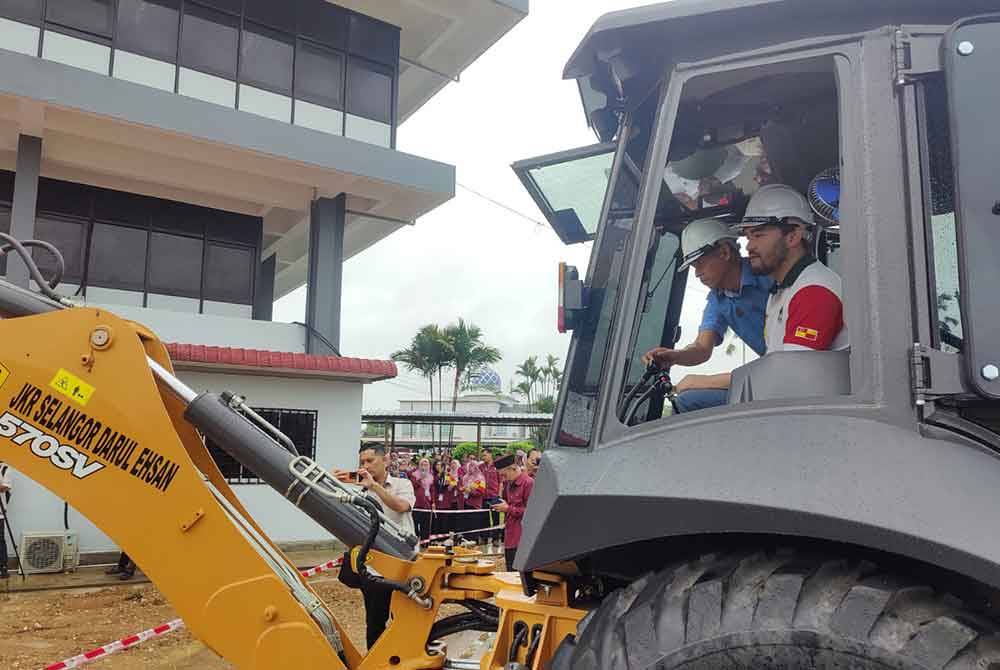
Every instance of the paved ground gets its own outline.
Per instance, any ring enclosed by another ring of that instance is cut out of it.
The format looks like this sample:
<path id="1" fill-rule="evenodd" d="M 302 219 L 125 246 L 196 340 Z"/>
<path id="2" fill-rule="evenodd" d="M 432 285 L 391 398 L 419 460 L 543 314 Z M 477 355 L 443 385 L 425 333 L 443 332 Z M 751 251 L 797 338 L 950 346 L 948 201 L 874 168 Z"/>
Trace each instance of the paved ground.
<path id="1" fill-rule="evenodd" d="M 12 576 L 8 584 L 0 584 L 0 666 L 4 670 L 38 670 L 46 665 L 176 618 L 176 613 L 154 587 L 139 575 L 130 583 L 103 575 L 105 566 L 83 569 L 68 575 L 33 575 L 23 582 L 19 576 Z M 221 670 L 231 668 L 185 631 L 180 631 L 87 666 L 96 670 Z M 335 573 L 329 572 L 313 578 L 310 583 L 336 615 L 356 645 L 364 647 L 364 618 L 360 594 L 339 584 Z M 489 646 L 489 641 L 478 634 L 467 634 L 448 643 L 452 653 L 467 658 L 480 654 Z M 335 558 L 328 552 L 292 552 L 288 554 L 298 566 L 305 568 Z"/>

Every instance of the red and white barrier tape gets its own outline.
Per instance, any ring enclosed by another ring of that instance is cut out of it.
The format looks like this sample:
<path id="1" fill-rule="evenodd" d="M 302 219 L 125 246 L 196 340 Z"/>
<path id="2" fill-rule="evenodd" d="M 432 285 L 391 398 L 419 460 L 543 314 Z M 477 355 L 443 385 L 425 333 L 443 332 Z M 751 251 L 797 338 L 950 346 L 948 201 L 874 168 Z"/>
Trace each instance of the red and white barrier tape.
<path id="1" fill-rule="evenodd" d="M 86 664 L 134 647 L 148 640 L 153 639 L 184 628 L 184 622 L 180 619 L 176 619 L 161 625 L 98 647 L 92 650 L 56 663 L 45 666 L 44 670 L 66 670 L 80 667 Z M 342 564 L 342 558 L 338 558 L 300 572 L 305 579 L 327 571 L 340 568 Z M 455 533 L 456 536 L 479 533 L 504 528 L 503 524 L 491 527 Z M 420 544 L 426 544 L 434 540 L 450 537 L 451 533 L 432 536 Z M 482 510 L 468 510 L 472 511 L 484 511 Z"/>
<path id="2" fill-rule="evenodd" d="M 92 650 L 57 663 L 46 666 L 44 670 L 66 670 L 80 667 L 86 664 L 106 657 L 133 647 L 143 642 L 166 634 L 184 628 L 183 620 L 177 619 L 167 623 L 125 638 L 103 645 Z M 326 571 L 337 569 L 342 565 L 342 557 L 300 572 L 303 577 L 309 578 Z"/>
<path id="3" fill-rule="evenodd" d="M 176 619 L 167 623 L 125 638 L 115 641 L 92 650 L 57 663 L 46 666 L 44 670 L 63 670 L 80 667 L 91 662 L 133 647 L 143 642 L 183 628 L 184 624 L 182 620 Z"/>
<path id="4" fill-rule="evenodd" d="M 307 570 L 301 571 L 301 575 L 306 578 L 308 578 L 329 570 L 340 568 L 342 564 L 342 558 L 338 558 L 316 566 Z"/>

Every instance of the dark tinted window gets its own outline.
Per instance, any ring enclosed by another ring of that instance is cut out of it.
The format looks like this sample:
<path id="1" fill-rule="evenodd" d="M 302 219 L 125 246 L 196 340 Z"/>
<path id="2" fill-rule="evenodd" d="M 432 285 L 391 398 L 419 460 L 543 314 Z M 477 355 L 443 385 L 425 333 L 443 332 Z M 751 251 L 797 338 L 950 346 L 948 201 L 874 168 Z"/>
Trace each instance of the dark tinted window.
<path id="1" fill-rule="evenodd" d="M 53 244 L 61 252 L 65 264 L 63 281 L 80 282 L 84 261 L 86 224 L 75 221 L 40 215 L 36 220 L 35 237 Z M 51 254 L 44 250 L 35 249 L 32 254 L 45 278 L 51 277 L 55 269 L 55 263 Z"/>
<path id="2" fill-rule="evenodd" d="M 200 4 L 206 5 L 233 14 L 240 14 L 242 11 L 242 0 L 198 0 Z M 277 4 L 283 4 L 278 0 L 271 0 Z M 190 6 L 190 1 L 187 5 Z"/>
<path id="3" fill-rule="evenodd" d="M 63 214 L 84 217 L 90 216 L 93 191 L 88 186 L 63 181 L 41 178 L 38 185 L 37 206 L 38 211 Z"/>
<path id="4" fill-rule="evenodd" d="M 113 0 L 47 0 L 46 11 L 46 20 L 78 30 L 109 37 L 111 36 Z"/>
<path id="5" fill-rule="evenodd" d="M 187 2 L 183 21 L 180 60 L 184 66 L 232 79 L 236 77 L 236 69 L 239 19 Z"/>
<path id="6" fill-rule="evenodd" d="M 253 251 L 249 249 L 225 246 L 209 243 L 206 262 L 205 290 L 204 299 L 209 300 L 246 304 L 252 304 Z"/>
<path id="7" fill-rule="evenodd" d="M 177 41 L 179 21 L 179 0 L 119 0 L 116 39 L 118 47 L 171 62 L 176 62 Z"/>
<path id="8" fill-rule="evenodd" d="M 204 235 L 204 228 L 206 219 L 211 217 L 211 213 L 199 207 L 173 202 L 163 202 L 152 212 L 152 225 L 154 230 L 160 230 L 168 232 L 185 234 L 200 237 Z"/>
<path id="9" fill-rule="evenodd" d="M 247 22 L 244 31 L 241 58 L 241 81 L 286 94 L 291 94 L 294 47 L 293 37 Z"/>
<path id="10" fill-rule="evenodd" d="M 41 15 L 42 0 L 0 0 L 0 15 L 9 18 L 34 24 L 40 23 Z"/>
<path id="11" fill-rule="evenodd" d="M 96 194 L 94 204 L 94 215 L 97 220 L 109 222 L 119 222 L 144 227 L 148 224 L 152 208 L 157 201 L 151 198 L 133 194 L 115 191 L 99 189 Z"/>
<path id="12" fill-rule="evenodd" d="M 142 229 L 96 223 L 93 228 L 90 255 L 88 265 L 88 285 L 137 291 L 143 291 L 146 260 L 146 251 L 148 232 Z"/>
<path id="13" fill-rule="evenodd" d="M 149 292 L 198 298 L 200 293 L 203 240 L 157 232 L 151 232 L 150 237 Z"/>
<path id="14" fill-rule="evenodd" d="M 385 123 L 389 123 L 391 115 L 392 81 L 391 70 L 383 66 L 354 58 L 350 59 L 348 77 L 347 112 Z"/>
<path id="15" fill-rule="evenodd" d="M 261 243 L 262 218 L 214 211 L 211 218 L 207 220 L 207 234 L 209 239 L 228 242 L 234 242 L 256 247 Z"/>
<path id="16" fill-rule="evenodd" d="M 333 47 L 346 48 L 346 43 L 348 12 L 323 0 L 300 0 L 298 25 L 300 34 Z"/>
<path id="17" fill-rule="evenodd" d="M 382 23 L 360 15 L 352 14 L 350 18 L 350 26 L 349 35 L 350 43 L 349 48 L 352 54 L 360 55 L 387 65 L 394 66 L 398 60 L 398 49 L 399 29 L 388 24 Z"/>
<path id="18" fill-rule="evenodd" d="M 10 210 L 2 207 L 0 207 L 0 232 L 10 234 L 11 214 Z M 5 275 L 6 271 L 6 254 L 0 256 L 0 275 Z"/>
<path id="19" fill-rule="evenodd" d="M 9 204 L 12 202 L 14 183 L 14 172 L 0 171 L 0 202 L 5 202 Z"/>
<path id="20" fill-rule="evenodd" d="M 247 19 L 285 32 L 294 33 L 296 29 L 296 21 L 294 3 L 288 2 L 281 2 L 274 0 L 246 0 L 245 14 Z"/>
<path id="21" fill-rule="evenodd" d="M 317 104 L 343 110 L 343 91 L 344 57 L 336 52 L 301 40 L 296 58 L 295 93 L 297 98 Z"/>

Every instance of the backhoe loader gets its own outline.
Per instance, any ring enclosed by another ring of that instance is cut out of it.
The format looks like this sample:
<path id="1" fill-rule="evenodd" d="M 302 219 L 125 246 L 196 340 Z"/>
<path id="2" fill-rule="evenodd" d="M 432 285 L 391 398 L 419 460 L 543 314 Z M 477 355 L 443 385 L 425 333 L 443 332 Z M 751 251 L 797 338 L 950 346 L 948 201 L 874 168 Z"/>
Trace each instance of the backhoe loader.
<path id="1" fill-rule="evenodd" d="M 594 245 L 586 273 L 561 267 L 558 325 L 573 334 L 552 429 L 528 509 L 514 572 L 501 573 L 474 551 L 447 541 L 418 552 L 416 539 L 387 520 L 370 501 L 340 484 L 233 394 L 197 394 L 174 377 L 165 348 L 151 331 L 100 308 L 75 306 L 57 293 L 58 276 L 42 276 L 22 243 L 4 237 L 5 248 L 24 257 L 42 294 L 0 282 L 0 455 L 81 511 L 135 558 L 204 643 L 240 668 L 510 668 L 595 669 L 823 668 L 980 669 L 1000 668 L 1000 536 L 987 520 L 1000 488 L 1000 193 L 997 184 L 1000 22 L 996 0 L 882 0 L 821 3 L 810 0 L 675 0 L 601 17 L 567 63 L 598 144 L 513 165 L 561 240 Z M 842 277 L 849 350 L 772 352 L 733 369 L 727 405 L 694 412 L 672 413 L 673 371 L 642 365 L 646 350 L 683 344 L 679 325 L 685 301 L 698 308 L 705 296 L 677 270 L 680 233 L 694 219 L 739 222 L 751 194 L 766 183 L 784 183 L 807 195 L 816 216 L 815 255 Z M 353 646 L 334 617 L 240 504 L 204 447 L 206 436 L 346 544 L 354 572 L 393 589 L 391 623 L 366 655 Z M 450 658 L 442 637 L 466 629 L 496 631 L 494 645 L 479 663 Z M 185 568 L 186 557 L 223 556 L 194 572 Z M 437 619 L 444 602 L 463 604 L 465 613 Z M 43 241 L 25 241 L 42 255 L 58 253 Z"/>

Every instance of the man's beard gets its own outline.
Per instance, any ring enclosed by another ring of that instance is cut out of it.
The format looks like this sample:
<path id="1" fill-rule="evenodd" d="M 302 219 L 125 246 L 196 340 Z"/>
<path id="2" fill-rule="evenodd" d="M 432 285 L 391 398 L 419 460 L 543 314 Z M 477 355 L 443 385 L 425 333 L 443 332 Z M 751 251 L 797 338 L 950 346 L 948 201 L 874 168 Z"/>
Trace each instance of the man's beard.
<path id="1" fill-rule="evenodd" d="M 779 239 L 769 256 L 765 257 L 761 255 L 751 256 L 750 261 L 753 274 L 758 275 L 770 275 L 782 265 L 787 257 L 789 252 L 789 248 L 784 239 Z"/>

